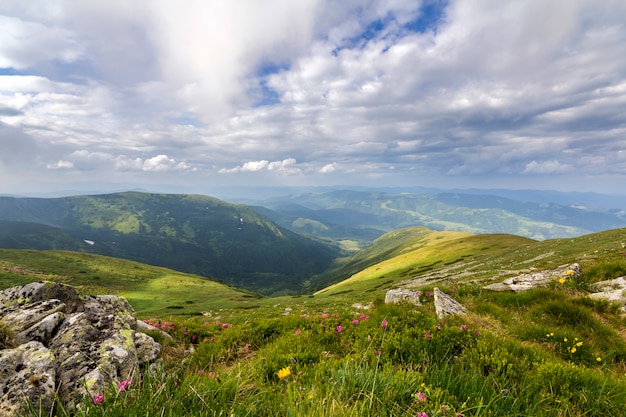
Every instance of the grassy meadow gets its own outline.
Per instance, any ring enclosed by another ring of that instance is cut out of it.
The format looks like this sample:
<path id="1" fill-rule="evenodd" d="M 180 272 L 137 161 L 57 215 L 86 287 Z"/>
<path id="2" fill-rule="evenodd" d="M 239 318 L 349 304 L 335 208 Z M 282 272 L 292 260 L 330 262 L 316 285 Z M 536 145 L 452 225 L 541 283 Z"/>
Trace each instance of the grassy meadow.
<path id="1" fill-rule="evenodd" d="M 171 341 L 154 334 L 164 345 L 163 364 L 121 390 L 115 385 L 103 393 L 102 402 L 87 400 L 78 411 L 65 410 L 60 403 L 54 413 L 58 416 L 558 416 L 623 416 L 626 412 L 626 317 L 617 305 L 586 296 L 594 282 L 626 275 L 626 230 L 621 229 L 575 238 L 539 242 L 507 235 L 472 235 L 464 233 L 416 231 L 416 239 L 405 236 L 388 237 L 343 264 L 358 269 L 349 279 L 313 294 L 279 297 L 261 297 L 198 277 L 127 261 L 77 253 L 0 250 L 0 283 L 3 288 L 45 278 L 75 285 L 81 292 L 115 294 L 127 297 L 137 311 L 137 317 L 166 330 L 175 338 Z M 522 293 L 494 293 L 481 288 L 522 271 L 550 268 L 575 262 L 582 264 L 583 276 Z M 431 296 L 435 285 L 468 307 L 468 315 L 437 319 Z M 422 306 L 383 304 L 387 288 L 402 287 L 421 291 Z M 34 406 L 32 416 L 40 415 Z"/>

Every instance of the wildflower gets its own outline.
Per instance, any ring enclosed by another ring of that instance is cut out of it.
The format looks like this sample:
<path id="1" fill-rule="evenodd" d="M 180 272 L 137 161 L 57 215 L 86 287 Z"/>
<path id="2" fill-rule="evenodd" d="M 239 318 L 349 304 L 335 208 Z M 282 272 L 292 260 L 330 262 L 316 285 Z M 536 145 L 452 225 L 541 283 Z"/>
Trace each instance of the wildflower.
<path id="1" fill-rule="evenodd" d="M 421 402 L 425 402 L 426 401 L 426 397 L 422 392 L 418 392 L 414 395 L 417 400 Z"/>
<path id="2" fill-rule="evenodd" d="M 419 417 L 428 417 L 427 413 L 423 412 L 418 412 L 416 416 Z"/>
<path id="3" fill-rule="evenodd" d="M 205 373 L 205 371 L 201 369 L 197 371 L 197 372 L 199 376 L 203 376 Z"/>
<path id="4" fill-rule="evenodd" d="M 460 330 L 465 331 L 466 331 L 468 330 L 468 326 L 464 324 L 460 325 Z"/>
<path id="5" fill-rule="evenodd" d="M 561 278 L 557 281 L 561 284 L 563 284 L 567 281 L 566 280 L 565 278 Z"/>
<path id="6" fill-rule="evenodd" d="M 429 339 L 433 337 L 432 336 L 430 333 L 425 333 L 424 335 L 424 339 L 425 338 Z"/>
<path id="7" fill-rule="evenodd" d="M 246 343 L 245 345 L 245 349 L 249 349 L 253 346 L 249 343 Z"/>
<path id="8" fill-rule="evenodd" d="M 339 324 L 336 328 L 336 329 L 337 332 L 341 332 L 343 329 L 344 328 L 340 325 Z"/>
<path id="9" fill-rule="evenodd" d="M 599 362 L 603 361 L 602 360 L 602 358 L 600 357 L 596 357 L 596 361 Z"/>
<path id="10" fill-rule="evenodd" d="M 286 367 L 281 369 L 277 372 L 277 376 L 282 379 L 287 377 L 291 375 L 291 371 L 290 367 Z"/>
<path id="11" fill-rule="evenodd" d="M 117 384 L 118 392 L 124 391 L 130 386 L 131 382 L 130 380 L 126 380 L 119 382 L 118 385 Z"/>
<path id="12" fill-rule="evenodd" d="M 577 347 L 572 347 L 570 350 L 571 353 L 575 353 L 577 349 L 575 348 Z"/>
<path id="13" fill-rule="evenodd" d="M 569 339 L 565 338 L 563 339 L 566 344 L 568 341 L 568 340 Z"/>
<path id="14" fill-rule="evenodd" d="M 298 335 L 301 333 L 301 329 L 299 327 L 297 330 L 296 328 L 295 334 Z"/>
<path id="15" fill-rule="evenodd" d="M 381 327 L 386 328 L 387 328 L 388 324 L 387 320 L 383 320 L 381 323 Z"/>
<path id="16" fill-rule="evenodd" d="M 360 322 L 359 321 L 358 319 L 354 319 L 353 321 L 352 319 L 352 324 L 356 325 Z"/>
<path id="17" fill-rule="evenodd" d="M 579 347 L 583 345 L 583 342 L 581 341 L 575 344 L 577 345 L 575 346 Z"/>
<path id="18" fill-rule="evenodd" d="M 381 355 L 380 354 L 380 352 L 376 349 L 375 348 L 373 352 L 375 356 Z"/>
<path id="19" fill-rule="evenodd" d="M 217 373 L 216 373 L 212 371 L 211 370 L 208 374 L 208 377 L 211 378 L 218 378 L 218 377 Z"/>
<path id="20" fill-rule="evenodd" d="M 571 270 L 567 270 L 566 272 L 566 275 L 572 275 L 576 272 L 575 271 L 570 269 Z"/>
<path id="21" fill-rule="evenodd" d="M 93 398 L 94 405 L 95 404 L 102 404 L 104 399 L 104 395 L 102 391 Z"/>
<path id="22" fill-rule="evenodd" d="M 439 331 L 441 328 L 439 325 L 436 325 L 435 328 L 435 330 Z"/>

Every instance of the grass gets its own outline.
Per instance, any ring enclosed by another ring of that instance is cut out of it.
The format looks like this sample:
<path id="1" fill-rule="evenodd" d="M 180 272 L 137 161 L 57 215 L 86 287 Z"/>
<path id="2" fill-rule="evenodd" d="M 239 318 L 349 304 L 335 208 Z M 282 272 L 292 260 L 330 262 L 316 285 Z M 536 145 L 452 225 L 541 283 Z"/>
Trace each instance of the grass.
<path id="1" fill-rule="evenodd" d="M 62 252 L 38 252 L 0 251 L 0 273 L 6 286 L 44 276 L 79 285 L 82 291 L 93 289 L 127 295 L 141 317 L 154 324 L 167 322 L 175 342 L 160 341 L 165 344 L 162 367 L 133 382 L 127 390 L 119 393 L 114 385 L 105 393 L 102 405 L 88 400 L 77 413 L 57 406 L 57 416 L 258 416 L 560 416 L 622 416 L 626 402 L 626 319 L 617 305 L 585 296 L 592 283 L 617 276 L 626 270 L 623 243 L 626 237 L 624 229 L 572 239 L 538 242 L 501 235 L 477 236 L 428 234 L 413 242 L 403 241 L 393 250 L 397 254 L 370 266 L 346 284 L 312 295 L 261 298 L 197 277 L 137 264 Z M 577 280 L 520 293 L 497 293 L 484 290 L 484 285 L 525 270 L 553 267 L 579 261 L 584 274 Z M 466 316 L 437 320 L 429 293 L 435 285 L 452 295 L 469 309 Z M 421 306 L 382 304 L 386 287 L 405 286 L 423 291 Z M 356 302 L 372 307 L 366 310 L 352 306 Z"/>

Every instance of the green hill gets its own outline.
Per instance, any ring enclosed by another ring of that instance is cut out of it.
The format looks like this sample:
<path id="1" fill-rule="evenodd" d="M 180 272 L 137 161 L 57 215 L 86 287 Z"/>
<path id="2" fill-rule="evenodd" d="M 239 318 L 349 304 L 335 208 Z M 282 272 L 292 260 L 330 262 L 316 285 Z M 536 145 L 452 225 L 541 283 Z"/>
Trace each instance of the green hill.
<path id="1" fill-rule="evenodd" d="M 59 251 L 0 250 L 0 285 L 5 287 L 34 280 L 50 279 L 77 285 L 82 292 L 125 294 L 141 318 L 171 319 L 174 341 L 164 340 L 163 368 L 133 381 L 126 391 L 108 390 L 101 405 L 88 398 L 80 411 L 85 416 L 167 415 L 364 416 L 623 416 L 626 402 L 626 320 L 619 304 L 588 297 L 590 286 L 597 281 L 626 276 L 626 229 L 616 229 L 574 238 L 538 241 L 511 235 L 474 235 L 464 232 L 444 232 L 412 227 L 389 233 L 336 268 L 335 272 L 352 276 L 314 294 L 260 298 L 202 278 L 142 264 L 90 254 Z M 526 271 L 549 269 L 576 261 L 584 271 L 580 277 L 520 293 L 487 291 L 483 285 Z M 438 318 L 428 293 L 435 285 L 467 307 L 467 315 Z M 384 304 L 382 300 L 389 287 L 401 287 L 423 291 L 421 306 Z M 72 411 L 58 407 L 56 415 L 70 417 Z"/>
<path id="2" fill-rule="evenodd" d="M 337 255 L 337 250 L 330 246 L 301 236 L 279 226 L 245 205 L 234 205 L 211 197 L 196 195 L 172 195 L 129 192 L 115 194 L 48 199 L 0 197 L 0 246 L 9 248 L 66 249 L 100 254 L 127 259 L 215 278 L 234 286 L 268 294 L 301 292 L 308 277 L 326 269 Z"/>
<path id="3" fill-rule="evenodd" d="M 83 294 L 119 295 L 127 298 L 140 317 L 175 315 L 181 313 L 187 316 L 225 308 L 237 309 L 254 308 L 260 298 L 258 295 L 230 287 L 224 284 L 198 276 L 121 259 L 92 254 L 64 251 L 47 251 L 0 249 L 0 289 L 42 280 L 55 281 L 74 286 Z"/>

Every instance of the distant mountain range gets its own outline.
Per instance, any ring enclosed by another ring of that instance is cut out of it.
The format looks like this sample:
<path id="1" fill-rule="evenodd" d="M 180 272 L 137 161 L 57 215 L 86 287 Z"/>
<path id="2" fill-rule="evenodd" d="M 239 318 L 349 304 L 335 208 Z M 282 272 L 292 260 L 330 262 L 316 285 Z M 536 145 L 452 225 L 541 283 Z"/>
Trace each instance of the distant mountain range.
<path id="1" fill-rule="evenodd" d="M 265 294 L 293 293 L 304 291 L 303 284 L 311 276 L 326 270 L 338 255 L 337 248 L 299 235 L 279 226 L 245 205 L 235 205 L 211 197 L 196 195 L 172 195 L 129 192 L 103 195 L 66 197 L 49 199 L 0 197 L 0 247 L 22 249 L 60 249 L 93 253 L 123 258 L 214 278 L 231 285 Z"/>
<path id="2" fill-rule="evenodd" d="M 526 202 L 495 195 L 484 195 L 469 193 L 448 193 L 422 194 L 381 192 L 377 191 L 333 190 L 319 193 L 302 193 L 248 202 L 255 205 L 255 209 L 279 224 L 296 232 L 331 239 L 347 239 L 361 242 L 361 247 L 386 232 L 410 226 L 425 226 L 434 230 L 466 231 L 473 233 L 507 233 L 539 240 L 563 237 L 572 237 L 594 232 L 626 226 L 626 212 L 625 208 L 596 209 L 580 204 L 565 205 L 545 202 Z M 547 193 L 537 192 L 533 195 L 539 200 L 548 197 Z M 522 192 L 523 196 L 530 198 L 530 192 Z M 619 200 L 610 200 L 607 196 L 604 204 Z M 557 193 L 557 197 L 566 200 L 565 196 Z M 588 200 L 592 198 L 593 194 L 585 194 Z M 568 194 L 569 198 L 573 198 L 574 194 Z"/>
<path id="3" fill-rule="evenodd" d="M 213 278 L 233 286 L 268 295 L 303 293 L 344 279 L 369 262 L 391 254 L 384 251 L 370 257 L 367 246 L 386 233 L 417 225 L 435 231 L 450 231 L 482 234 L 503 233 L 539 240 L 577 236 L 626 226 L 626 212 L 623 208 L 595 209 L 579 204 L 564 205 L 555 203 L 518 201 L 498 195 L 484 195 L 469 193 L 398 193 L 368 190 L 344 190 L 332 189 L 319 192 L 306 192 L 247 201 L 252 205 L 234 204 L 204 195 L 133 192 L 54 198 L 28 198 L 0 197 L 0 248 L 79 251 L 123 258 Z M 359 251 L 355 258 L 347 261 L 347 256 Z"/>

